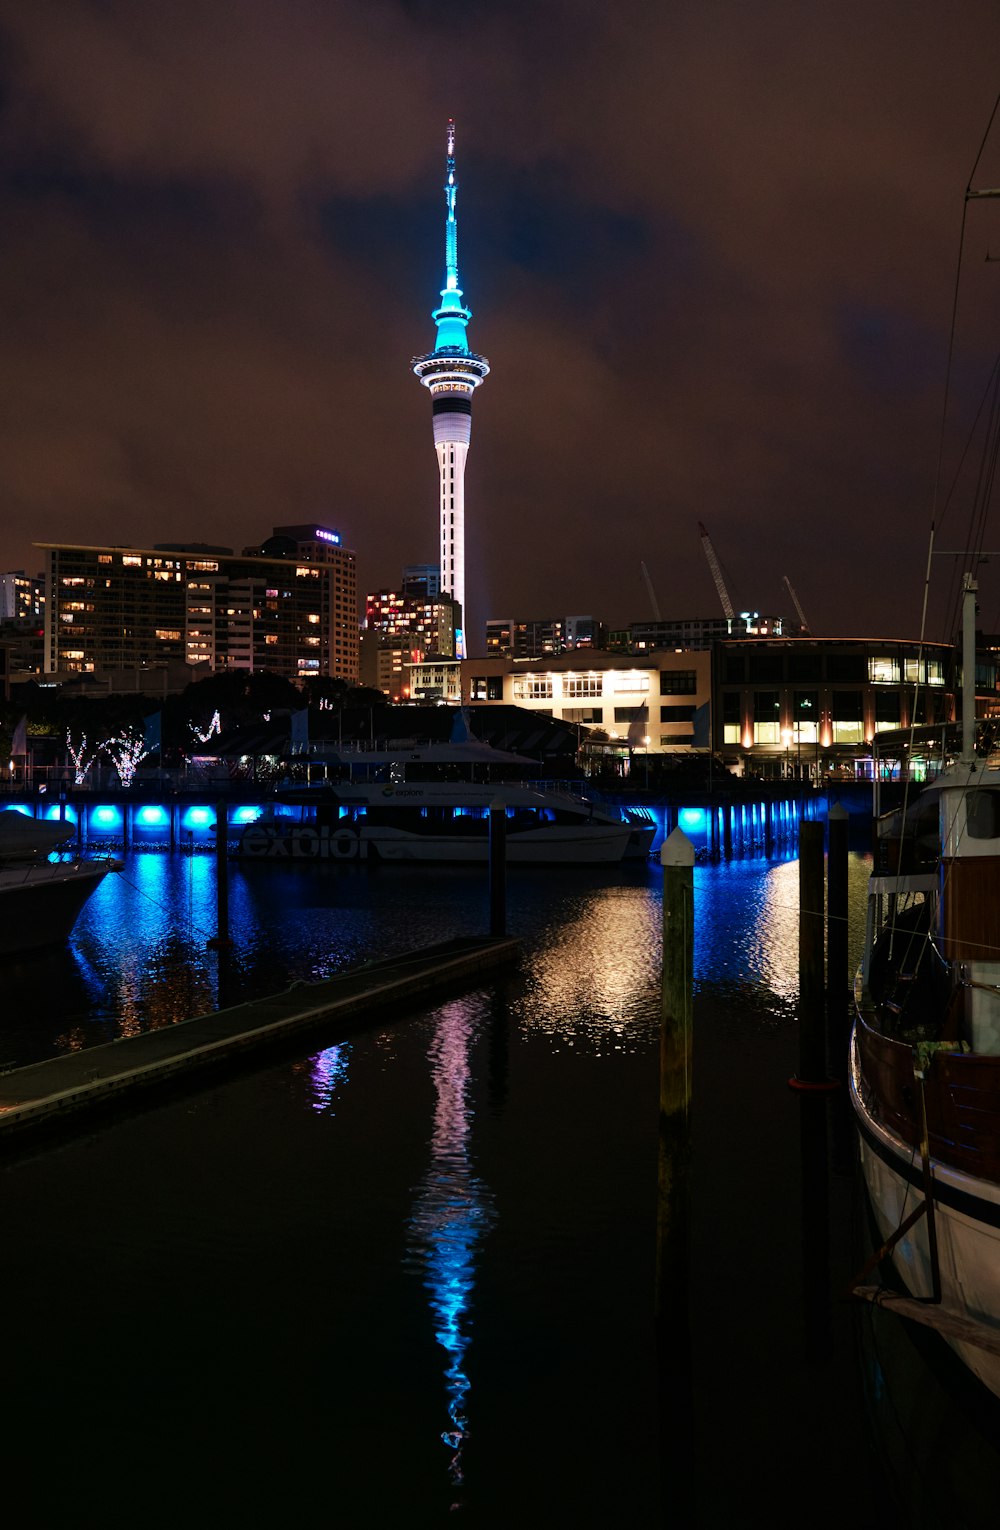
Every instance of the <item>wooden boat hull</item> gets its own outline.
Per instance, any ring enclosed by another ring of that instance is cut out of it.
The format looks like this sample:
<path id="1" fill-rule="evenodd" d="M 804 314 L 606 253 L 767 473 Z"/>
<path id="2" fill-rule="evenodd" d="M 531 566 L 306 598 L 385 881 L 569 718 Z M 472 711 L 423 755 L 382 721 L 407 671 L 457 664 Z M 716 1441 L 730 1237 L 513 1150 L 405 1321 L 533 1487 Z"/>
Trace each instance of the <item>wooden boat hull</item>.
<path id="1" fill-rule="evenodd" d="M 942 1313 L 972 1319 L 996 1340 L 1000 1338 L 1000 1183 L 995 1172 L 1000 1058 L 937 1053 L 929 1063 L 925 1088 Z M 914 1048 L 878 1034 L 859 1019 L 851 1043 L 850 1094 L 859 1129 L 862 1171 L 880 1234 L 886 1241 L 925 1198 L 919 1141 L 919 1084 L 913 1072 Z M 908 1292 L 919 1299 L 932 1295 L 933 1277 L 926 1215 L 894 1245 L 892 1262 Z M 964 1363 L 995 1394 L 1000 1397 L 1000 1355 L 947 1333 L 947 1323 L 941 1329 Z"/>

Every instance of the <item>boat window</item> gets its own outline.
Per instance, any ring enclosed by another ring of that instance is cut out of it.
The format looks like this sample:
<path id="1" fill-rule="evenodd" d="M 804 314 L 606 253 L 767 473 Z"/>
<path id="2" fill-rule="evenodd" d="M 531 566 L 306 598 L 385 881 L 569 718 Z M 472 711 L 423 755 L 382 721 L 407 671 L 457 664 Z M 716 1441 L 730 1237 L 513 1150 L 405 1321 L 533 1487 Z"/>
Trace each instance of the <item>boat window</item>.
<path id="1" fill-rule="evenodd" d="M 969 836 L 974 839 L 982 840 L 1000 837 L 1000 793 L 989 791 L 978 791 L 970 793 L 967 799 L 967 822 Z"/>

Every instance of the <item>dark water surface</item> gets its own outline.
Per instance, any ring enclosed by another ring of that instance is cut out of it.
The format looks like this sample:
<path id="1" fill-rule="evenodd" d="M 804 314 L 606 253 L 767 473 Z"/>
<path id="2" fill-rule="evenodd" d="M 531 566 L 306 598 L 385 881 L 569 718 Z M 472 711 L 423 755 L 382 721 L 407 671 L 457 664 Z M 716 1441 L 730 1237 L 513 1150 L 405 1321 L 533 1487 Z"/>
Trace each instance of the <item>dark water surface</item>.
<path id="1" fill-rule="evenodd" d="M 664 1429 L 652 1307 L 655 1240 L 661 872 L 654 866 L 621 873 L 509 871 L 509 929 L 525 941 L 524 969 L 501 984 L 399 1018 L 346 1041 L 324 1037 L 287 1061 L 181 1096 L 2 1165 L 5 1289 L 5 1488 L 18 1525 L 640 1526 L 978 1524 L 976 1508 L 943 1519 L 922 1490 L 919 1511 L 900 1509 L 899 1469 L 876 1464 L 866 1374 L 888 1396 L 886 1347 L 865 1360 L 860 1341 L 873 1330 L 838 1293 L 855 1266 L 859 1205 L 851 1139 L 839 1099 L 802 1101 L 786 1084 L 796 1065 L 797 863 L 758 859 L 696 868 L 695 1209 L 691 1311 L 695 1373 L 692 1448 Z M 7 1067 L 214 1008 L 220 974 L 204 940 L 214 929 L 214 865 L 208 856 L 137 855 L 91 899 L 65 954 L 6 971 L 0 1055 Z M 481 870 L 254 867 L 232 873 L 230 998 L 319 977 L 369 957 L 487 928 L 488 907 Z M 852 951 L 859 949 L 865 862 L 852 859 Z M 912 1480 L 926 1459 L 906 1429 L 901 1471 Z M 940 1399 L 923 1410 L 968 1432 L 975 1426 Z M 907 1398 L 929 1399 L 928 1382 L 906 1373 Z"/>

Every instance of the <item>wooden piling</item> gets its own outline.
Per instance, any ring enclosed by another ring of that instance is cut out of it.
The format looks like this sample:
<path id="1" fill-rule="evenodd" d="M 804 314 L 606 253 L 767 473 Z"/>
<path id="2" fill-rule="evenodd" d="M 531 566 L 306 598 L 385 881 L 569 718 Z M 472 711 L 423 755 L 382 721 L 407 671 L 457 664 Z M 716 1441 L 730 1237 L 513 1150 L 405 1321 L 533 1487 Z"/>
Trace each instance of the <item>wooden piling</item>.
<path id="1" fill-rule="evenodd" d="M 843 1059 L 846 1066 L 846 1048 L 849 1034 L 851 981 L 848 966 L 848 842 L 849 815 L 839 802 L 831 807 L 828 818 L 827 892 L 827 1031 L 835 1068 L 839 1071 Z"/>
<path id="2" fill-rule="evenodd" d="M 498 798 L 491 803 L 489 822 L 490 935 L 495 936 L 506 935 L 506 803 Z"/>
<path id="3" fill-rule="evenodd" d="M 217 932 L 215 938 L 208 942 L 210 949 L 227 950 L 231 943 L 229 933 L 228 866 L 228 811 L 227 804 L 224 800 L 218 802 L 216 816 L 216 885 L 217 907 Z"/>
<path id="4" fill-rule="evenodd" d="M 824 951 L 824 833 L 822 824 L 815 821 L 802 821 L 799 831 L 799 1070 L 789 1081 L 792 1087 L 802 1089 L 820 1089 L 832 1087 L 826 1073 Z"/>
<path id="5" fill-rule="evenodd" d="M 693 885 L 694 847 L 686 835 L 677 827 L 663 844 L 660 856 L 663 873 L 663 922 L 660 1062 L 658 1213 L 657 1217 L 656 1310 L 659 1317 L 672 1320 L 682 1313 L 686 1320 L 690 1253 L 690 1124 L 692 1099 L 693 961 Z"/>

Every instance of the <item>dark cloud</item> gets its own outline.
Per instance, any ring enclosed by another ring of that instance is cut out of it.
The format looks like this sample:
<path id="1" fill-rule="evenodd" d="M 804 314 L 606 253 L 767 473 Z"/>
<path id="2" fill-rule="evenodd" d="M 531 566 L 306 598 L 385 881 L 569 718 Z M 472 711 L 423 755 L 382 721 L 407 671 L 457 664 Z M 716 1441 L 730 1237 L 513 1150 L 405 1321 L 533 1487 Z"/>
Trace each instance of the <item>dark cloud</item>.
<path id="1" fill-rule="evenodd" d="M 474 344 L 494 367 L 478 397 L 468 476 L 471 617 L 592 612 L 618 624 L 647 613 L 644 560 L 665 614 L 712 614 L 717 602 L 696 529 L 707 522 L 740 604 L 787 610 L 786 573 L 818 631 L 915 632 L 936 468 L 962 199 L 995 98 L 1000 12 L 985 0 L 934 8 L 901 0 L 807 8 L 797 1 L 596 4 L 596 0 L 452 7 L 399 0 L 165 0 L 156 7 L 115 0 L 0 4 L 0 278 L 5 299 L 0 335 L 0 567 L 38 565 L 33 540 L 174 540 L 189 534 L 242 547 L 282 520 L 323 514 L 357 549 L 363 586 L 394 583 L 402 563 L 435 556 L 436 477 L 427 400 L 408 370 L 409 357 L 430 347 L 443 253 L 441 174 L 445 117 L 459 119 L 460 255 Z M 992 365 L 999 304 L 1000 207 L 970 206 L 943 476 L 950 481 Z M 1000 184 L 1000 128 L 978 164 L 979 184 Z"/>

